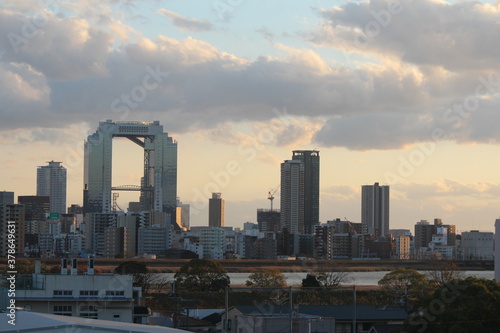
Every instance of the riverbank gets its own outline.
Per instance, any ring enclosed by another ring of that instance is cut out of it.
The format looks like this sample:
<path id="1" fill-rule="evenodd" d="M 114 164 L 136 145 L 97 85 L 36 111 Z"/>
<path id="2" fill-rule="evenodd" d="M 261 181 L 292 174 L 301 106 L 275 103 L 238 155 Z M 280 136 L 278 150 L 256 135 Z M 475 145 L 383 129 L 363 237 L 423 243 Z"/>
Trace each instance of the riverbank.
<path id="1" fill-rule="evenodd" d="M 432 260 L 322 260 L 218 260 L 225 268 L 229 273 L 251 273 L 263 268 L 275 268 L 285 273 L 301 272 L 305 273 L 310 272 L 319 272 L 323 271 L 332 272 L 338 271 L 349 272 L 366 272 L 389 271 L 399 268 L 407 268 L 422 271 L 434 270 L 440 261 Z M 117 259 L 95 258 L 95 273 L 110 273 L 121 263 L 132 260 L 141 262 L 147 265 L 149 271 L 156 273 L 175 273 L 185 264 L 191 260 L 185 259 Z M 475 271 L 490 271 L 494 269 L 493 265 L 493 261 L 486 261 L 473 260 L 469 261 L 455 261 L 460 270 Z M 49 269 L 57 269 L 60 265 L 61 260 L 57 258 L 44 258 L 40 259 L 30 258 L 20 258 L 19 261 L 26 261 L 33 265 L 35 260 L 41 260 L 44 265 Z M 83 266 L 87 266 L 87 259 L 79 259 L 79 265 Z M 6 264 L 6 258 L 0 261 L 0 269 L 4 269 Z"/>

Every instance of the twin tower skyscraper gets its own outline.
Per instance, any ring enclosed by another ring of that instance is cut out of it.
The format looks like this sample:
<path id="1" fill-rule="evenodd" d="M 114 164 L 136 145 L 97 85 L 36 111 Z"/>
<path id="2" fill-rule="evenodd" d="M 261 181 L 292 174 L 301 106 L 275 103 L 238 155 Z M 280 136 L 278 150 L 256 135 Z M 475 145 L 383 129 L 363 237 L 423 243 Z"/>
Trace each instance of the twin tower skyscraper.
<path id="1" fill-rule="evenodd" d="M 157 120 L 151 123 L 141 122 L 114 122 L 108 119 L 104 122 L 100 122 L 97 131 L 88 137 L 85 143 L 84 180 L 84 213 L 104 213 L 112 211 L 112 191 L 140 191 L 140 204 L 142 210 L 170 213 L 175 218 L 177 199 L 177 143 L 163 131 L 163 127 Z M 124 137 L 143 148 L 144 152 L 143 175 L 140 186 L 134 185 L 112 186 L 112 153 L 113 149 L 112 140 L 117 137 Z"/>

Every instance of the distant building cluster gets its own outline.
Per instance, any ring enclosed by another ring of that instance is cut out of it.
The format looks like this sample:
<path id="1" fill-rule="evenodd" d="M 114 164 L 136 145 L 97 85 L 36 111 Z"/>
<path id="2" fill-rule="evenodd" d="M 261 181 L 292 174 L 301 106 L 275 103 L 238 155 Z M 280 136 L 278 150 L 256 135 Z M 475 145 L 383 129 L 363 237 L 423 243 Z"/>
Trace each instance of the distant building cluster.
<path id="1" fill-rule="evenodd" d="M 0 256 L 5 257 L 8 251 L 7 236 L 8 223 L 16 222 L 16 257 L 105 257 L 110 258 L 163 257 L 221 259 L 228 258 L 251 259 L 287 259 L 292 258 L 315 259 L 393 258 L 401 259 L 436 258 L 493 260 L 493 233 L 474 230 L 457 234 L 455 226 L 436 218 L 432 224 L 424 220 L 415 223 L 414 230 L 391 229 L 389 212 L 390 186 L 377 183 L 361 186 L 361 221 L 357 222 L 336 218 L 323 223 L 319 222 L 320 184 L 320 155 L 318 150 L 293 150 L 291 158 L 280 164 L 280 186 L 269 194 L 271 208 L 256 208 L 256 223 L 246 222 L 241 229 L 225 226 L 225 200 L 220 192 L 206 199 L 209 209 L 207 226 L 190 227 L 190 205 L 181 202 L 177 195 L 177 142 L 166 133 L 158 122 L 115 122 L 109 120 L 99 123 L 98 129 L 85 140 L 83 206 L 66 204 L 66 189 L 67 171 L 61 162 L 51 161 L 37 168 L 36 195 L 19 195 L 15 204 L 14 192 L 0 192 L 0 243 Z M 112 144 L 115 137 L 124 137 L 144 149 L 143 174 L 137 185 L 112 184 Z M 121 191 L 138 191 L 139 202 L 130 202 L 125 212 L 116 202 Z M 274 193 L 280 188 L 280 209 L 273 208 Z"/>

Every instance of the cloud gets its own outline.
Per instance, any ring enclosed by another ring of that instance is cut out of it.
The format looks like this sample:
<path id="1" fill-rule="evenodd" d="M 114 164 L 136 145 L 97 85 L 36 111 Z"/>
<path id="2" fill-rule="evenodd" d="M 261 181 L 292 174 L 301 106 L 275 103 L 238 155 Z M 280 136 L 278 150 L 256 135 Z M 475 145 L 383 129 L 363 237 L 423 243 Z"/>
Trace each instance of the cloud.
<path id="1" fill-rule="evenodd" d="M 352 150 L 395 149 L 434 139 L 431 133 L 438 128 L 445 134 L 444 139 L 462 143 L 477 142 L 500 143 L 500 79 L 497 74 L 495 43 L 488 49 L 479 40 L 482 18 L 486 28 L 497 29 L 491 26 L 493 9 L 480 3 L 401 2 L 403 10 L 391 16 L 391 21 L 360 51 L 353 46 L 353 36 L 369 22 L 378 22 L 372 13 L 383 14 L 390 2 L 374 0 L 367 2 L 353 2 L 320 12 L 321 26 L 309 34 L 309 40 L 335 51 L 360 52 L 370 56 L 366 62 L 344 64 L 325 60 L 322 50 L 294 47 L 277 42 L 272 45 L 280 56 L 263 56 L 247 59 L 221 50 L 206 41 L 190 37 L 181 40 L 165 35 L 148 38 L 142 36 L 122 21 L 124 13 L 111 11 L 109 2 L 100 6 L 107 19 L 96 10 L 64 3 L 76 16 L 62 15 L 47 11 L 38 28 L 27 34 L 26 22 L 31 18 L 13 8 L 0 10 L 0 54 L 4 53 L 0 67 L 5 73 L 0 80 L 0 86 L 9 89 L 11 79 L 20 88 L 13 94 L 0 93 L 2 102 L 0 130 L 19 128 L 57 128 L 80 123 L 83 118 L 93 127 L 99 120 L 159 120 L 168 124 L 168 131 L 178 133 L 190 131 L 216 129 L 223 124 L 246 123 L 272 125 L 277 116 L 272 110 L 286 108 L 290 122 L 281 130 L 277 131 L 270 145 L 285 146 L 301 143 L 326 147 L 345 147 Z M 425 39 L 425 31 L 433 37 L 440 32 L 460 43 L 485 48 L 477 51 L 453 49 L 456 55 L 448 54 L 449 61 L 439 53 L 430 55 L 434 47 L 443 48 Z M 438 22 L 415 23 L 427 11 Z M 16 49 L 8 37 L 13 33 L 22 38 Z M 461 35 L 454 29 L 471 24 L 472 28 Z M 460 13 L 469 8 L 472 18 Z M 470 65 L 458 66 L 466 57 Z M 418 52 L 410 40 L 422 49 Z M 173 17 L 178 14 L 162 10 Z M 409 27 L 402 24 L 407 19 Z"/>
<path id="2" fill-rule="evenodd" d="M 418 1 L 406 0 L 393 1 L 387 0 L 371 0 L 360 2 L 349 2 L 340 7 L 334 7 L 321 12 L 324 22 L 318 29 L 309 35 L 309 39 L 315 43 L 340 48 L 347 52 L 371 55 L 384 58 L 389 56 L 412 64 L 439 66 L 454 71 L 477 69 L 488 69 L 494 67 L 500 54 L 500 45 L 496 42 L 500 29 L 498 22 L 498 8 L 486 3 L 482 4 L 476 1 L 467 1 L 451 2 L 427 0 Z"/>
<path id="3" fill-rule="evenodd" d="M 186 18 L 179 14 L 165 9 L 160 9 L 158 12 L 166 17 L 178 28 L 181 30 L 186 31 L 198 32 L 201 31 L 208 31 L 213 30 L 214 27 L 213 24 L 206 20 L 200 21 L 196 19 L 192 18 Z"/>

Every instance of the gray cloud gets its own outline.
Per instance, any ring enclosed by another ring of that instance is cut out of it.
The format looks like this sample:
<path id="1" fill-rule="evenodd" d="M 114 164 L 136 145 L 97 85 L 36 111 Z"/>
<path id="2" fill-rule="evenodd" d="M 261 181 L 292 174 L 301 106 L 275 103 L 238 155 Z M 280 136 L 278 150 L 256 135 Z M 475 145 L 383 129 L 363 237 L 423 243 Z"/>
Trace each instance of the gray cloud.
<path id="1" fill-rule="evenodd" d="M 168 130 L 179 133 L 190 130 L 215 128 L 227 122 L 266 121 L 276 117 L 272 110 L 286 108 L 290 116 L 315 123 L 315 119 L 323 119 L 324 127 L 290 126 L 286 130 L 296 138 L 302 138 L 317 130 L 314 141 L 322 146 L 339 146 L 357 150 L 400 148 L 408 144 L 432 140 L 432 130 L 441 129 L 448 139 L 458 142 L 500 142 L 500 93 L 498 65 L 491 60 L 497 56 L 497 43 L 482 44 L 480 34 L 491 28 L 495 32 L 489 7 L 476 3 L 463 2 L 451 4 L 427 1 L 416 3 L 405 0 L 401 4 L 404 10 L 397 14 L 363 50 L 379 57 L 381 62 L 349 67 L 328 64 L 311 50 L 300 50 L 274 43 L 287 54 L 280 58 L 261 57 L 254 60 L 243 59 L 221 51 L 208 43 L 190 37 L 183 40 L 160 36 L 153 40 L 142 38 L 115 46 L 116 38 L 103 26 L 91 24 L 83 18 L 54 16 L 48 12 L 45 22 L 39 22 L 39 28 L 26 36 L 25 16 L 16 11 L 0 10 L 0 54 L 4 53 L 0 67 L 0 97 L 2 102 L 0 130 L 22 127 L 59 127 L 80 123 L 82 119 L 92 124 L 104 119 L 129 120 L 160 120 L 168 124 Z M 359 3 L 350 2 L 342 7 L 322 12 L 323 28 L 310 36 L 315 42 L 345 50 L 352 44 L 354 30 L 374 20 L 373 12 L 381 13 L 389 2 L 374 1 Z M 445 47 L 438 35 L 457 40 L 460 46 L 450 45 L 444 53 L 431 51 Z M 278 132 L 274 145 L 286 145 L 294 141 L 284 132 Z M 23 38 L 16 50 L 8 36 L 13 33 Z M 7 94 L 13 81 L 23 88 Z M 471 29 L 459 34 L 469 24 Z M 43 140 L 46 136 L 34 136 Z"/>
<path id="2" fill-rule="evenodd" d="M 403 61 L 421 65 L 441 66 L 447 69 L 456 71 L 497 68 L 497 60 L 500 55 L 500 45 L 497 41 L 500 30 L 498 23 L 498 9 L 488 4 L 484 4 L 474 1 L 464 1 L 450 3 L 428 0 L 415 1 L 409 0 L 388 1 L 384 0 L 372 0 L 363 2 L 348 2 L 344 6 L 322 11 L 322 16 L 326 23 L 318 30 L 309 36 L 311 41 L 336 47 L 340 45 L 349 52 L 374 53 L 383 56 L 390 55 Z"/>

